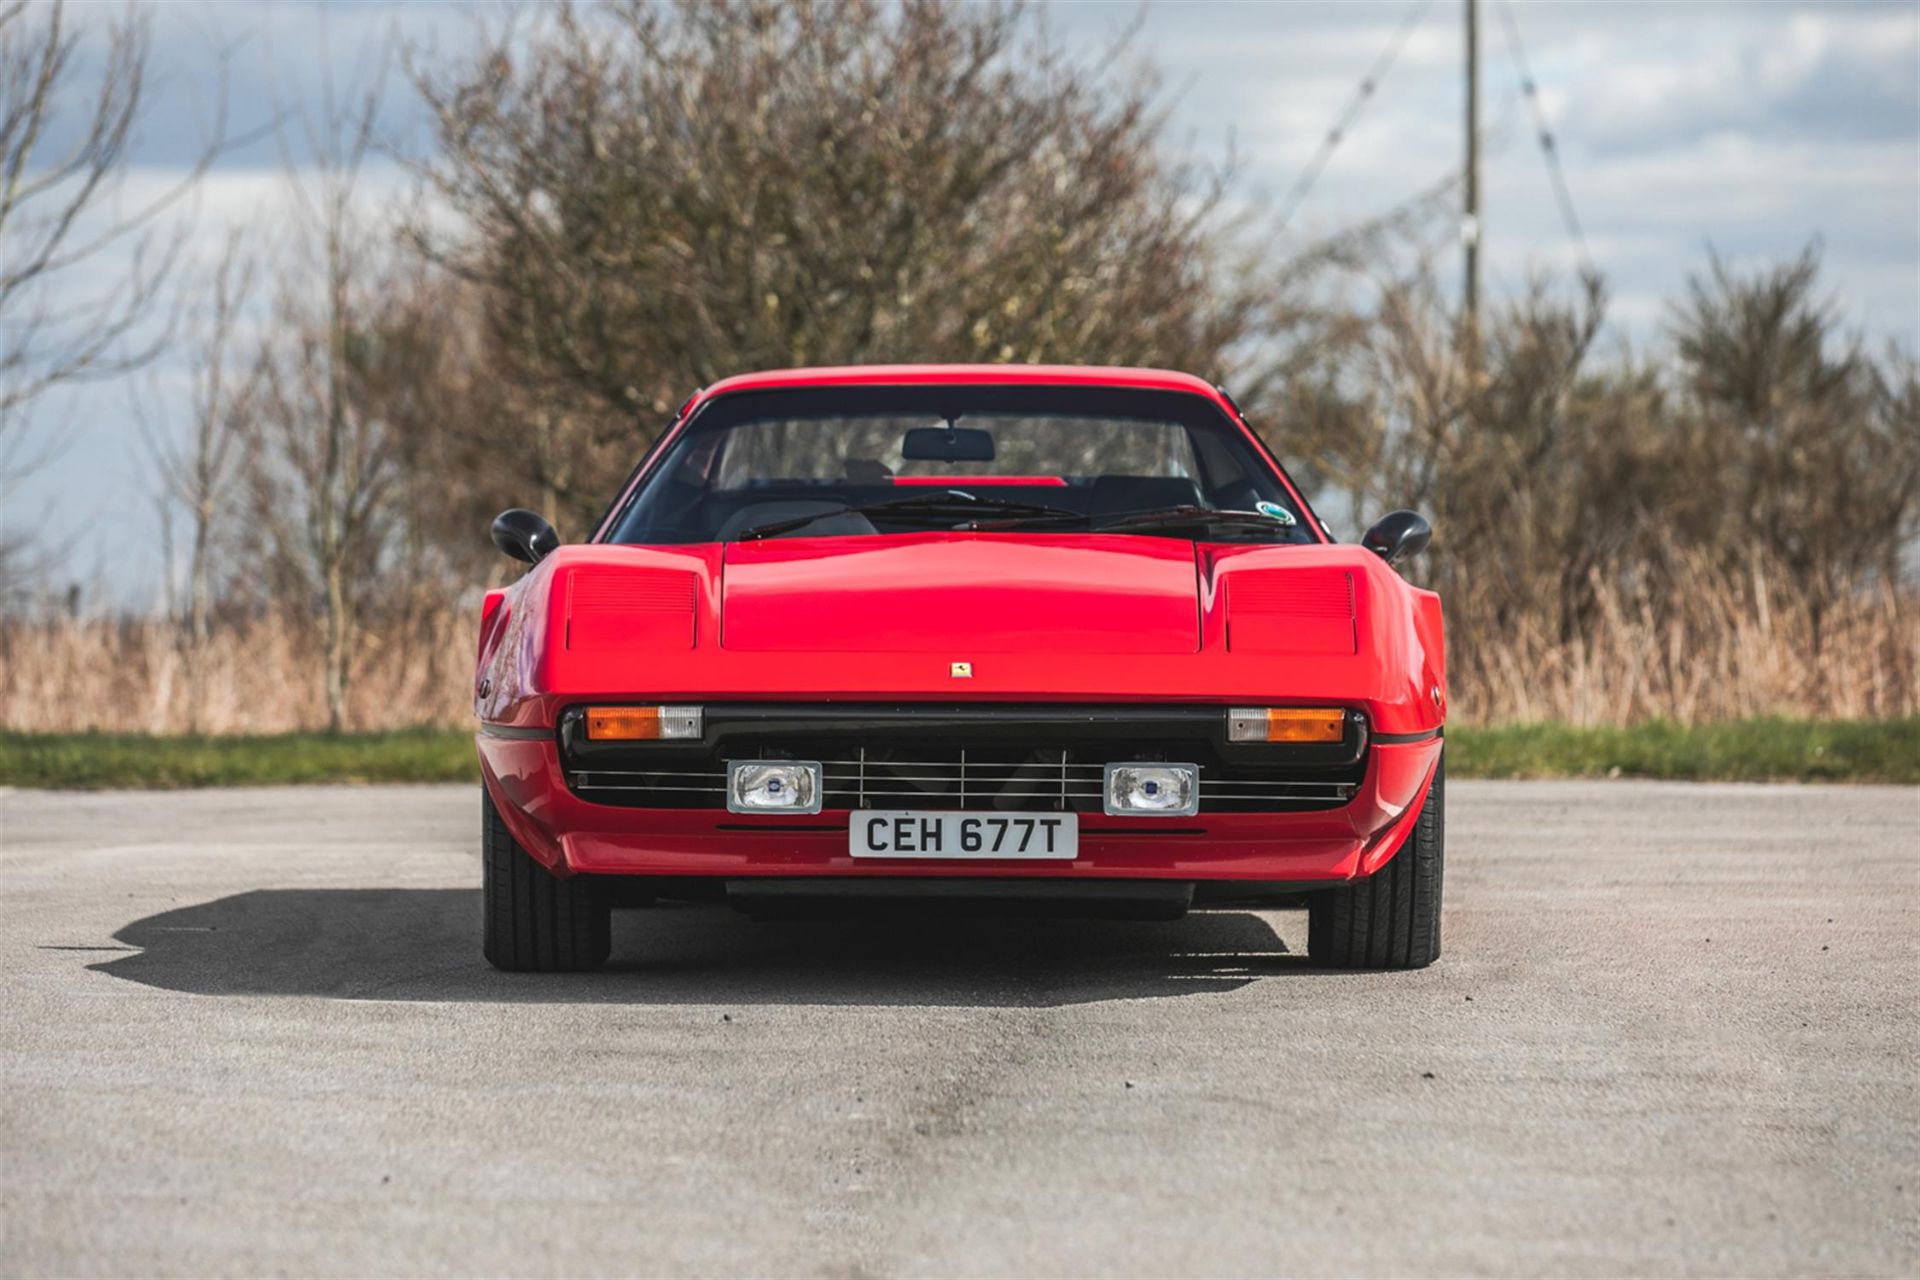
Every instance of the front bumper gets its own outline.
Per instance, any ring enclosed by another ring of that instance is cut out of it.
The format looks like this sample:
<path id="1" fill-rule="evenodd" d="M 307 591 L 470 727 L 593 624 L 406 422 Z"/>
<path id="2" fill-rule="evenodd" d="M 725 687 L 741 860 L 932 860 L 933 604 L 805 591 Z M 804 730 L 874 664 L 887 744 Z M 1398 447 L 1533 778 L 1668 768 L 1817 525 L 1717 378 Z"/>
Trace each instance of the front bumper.
<path id="1" fill-rule="evenodd" d="M 1398 850 L 1423 801 L 1441 750 L 1439 735 L 1412 741 L 1374 741 L 1366 747 L 1364 766 L 1346 804 L 1304 812 L 1217 812 L 1179 818 L 1131 818 L 1084 811 L 1080 817 L 1080 856 L 1070 864 L 983 860 L 927 861 L 852 858 L 848 851 L 848 808 L 829 808 L 816 815 L 743 815 L 716 808 L 633 808 L 595 802 L 570 786 L 557 735 L 483 730 L 477 740 L 484 782 L 517 842 L 554 873 L 737 879 L 753 877 L 1062 878 L 1335 883 L 1371 874 Z"/>
<path id="2" fill-rule="evenodd" d="M 732 703 L 706 706 L 699 739 L 595 742 L 586 735 L 584 707 L 571 707 L 559 716 L 560 755 L 568 784 L 580 798 L 605 805 L 649 809 L 725 809 L 728 761 L 809 760 L 823 765 L 823 808 L 947 811 L 1041 810 L 1101 814 L 1104 769 L 1111 762 L 1176 760 L 1199 768 L 1198 806 L 1203 814 L 1299 812 L 1342 807 L 1356 795 L 1364 772 L 1368 725 L 1364 712 L 1348 709 L 1339 741 L 1306 744 L 1229 741 L 1226 711 L 1218 706 L 1165 704 Z"/>

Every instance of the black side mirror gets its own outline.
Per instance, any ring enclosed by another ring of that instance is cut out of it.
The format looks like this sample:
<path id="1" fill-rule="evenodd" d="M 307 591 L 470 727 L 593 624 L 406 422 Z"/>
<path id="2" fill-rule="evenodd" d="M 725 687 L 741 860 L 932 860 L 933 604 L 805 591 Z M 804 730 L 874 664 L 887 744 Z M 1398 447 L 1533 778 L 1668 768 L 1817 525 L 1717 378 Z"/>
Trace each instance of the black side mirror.
<path id="1" fill-rule="evenodd" d="M 1431 525 L 1423 516 L 1409 510 L 1396 510 L 1382 517 L 1365 533 L 1361 541 L 1362 546 L 1378 554 L 1390 565 L 1417 554 L 1429 544 L 1433 531 Z"/>
<path id="2" fill-rule="evenodd" d="M 507 510 L 495 518 L 490 527 L 490 539 L 499 550 L 510 557 L 531 564 L 536 563 L 561 545 L 557 532 L 543 517 L 529 510 L 516 508 Z"/>

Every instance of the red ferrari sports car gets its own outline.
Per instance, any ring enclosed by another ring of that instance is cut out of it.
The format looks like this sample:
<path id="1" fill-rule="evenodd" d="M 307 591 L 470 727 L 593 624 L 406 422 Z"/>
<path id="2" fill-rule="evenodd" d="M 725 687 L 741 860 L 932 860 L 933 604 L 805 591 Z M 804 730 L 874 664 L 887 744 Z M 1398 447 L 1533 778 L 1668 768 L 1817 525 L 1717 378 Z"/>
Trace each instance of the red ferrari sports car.
<path id="1" fill-rule="evenodd" d="M 1306 903 L 1311 960 L 1334 967 L 1414 968 L 1440 951 L 1445 687 L 1441 603 L 1392 568 L 1428 543 L 1429 525 L 1410 511 L 1384 516 L 1358 545 L 1338 545 L 1224 391 L 1177 372 L 1079 367 L 905 366 L 793 370 L 730 378 L 696 394 L 641 461 L 584 543 L 565 545 L 540 516 L 514 509 L 494 521 L 494 543 L 533 568 L 483 603 L 475 684 L 483 778 L 484 955 L 505 970 L 588 970 L 609 958 L 611 908 L 663 896 L 722 897 L 753 913 L 787 912 L 863 898 L 954 899 L 1021 909 L 1168 919 L 1204 903 Z"/>

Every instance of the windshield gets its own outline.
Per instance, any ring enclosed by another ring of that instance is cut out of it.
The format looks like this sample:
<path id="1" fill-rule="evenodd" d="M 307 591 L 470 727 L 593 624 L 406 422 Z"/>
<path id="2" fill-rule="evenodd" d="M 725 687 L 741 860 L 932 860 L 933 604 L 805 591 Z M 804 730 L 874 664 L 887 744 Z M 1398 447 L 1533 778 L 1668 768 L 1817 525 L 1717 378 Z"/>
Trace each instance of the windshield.
<path id="1" fill-rule="evenodd" d="M 1314 541 L 1287 490 L 1241 430 L 1205 398 L 1187 393 L 1122 388 L 1018 386 L 814 387 L 723 396 L 703 408 L 649 474 L 614 524 L 609 541 L 633 544 L 675 544 L 776 536 L 839 536 L 960 527 L 989 529 L 1100 529 L 1112 523 L 1145 535 L 1293 542 Z M 1248 513 L 1246 518 L 1211 519 L 1215 511 Z"/>

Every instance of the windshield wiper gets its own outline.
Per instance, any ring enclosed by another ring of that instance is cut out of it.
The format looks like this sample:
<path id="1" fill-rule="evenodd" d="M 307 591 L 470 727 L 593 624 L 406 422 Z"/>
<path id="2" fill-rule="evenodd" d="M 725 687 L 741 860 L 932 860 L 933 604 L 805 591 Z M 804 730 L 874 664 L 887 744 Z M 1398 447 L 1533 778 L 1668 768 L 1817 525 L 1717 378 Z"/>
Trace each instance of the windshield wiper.
<path id="1" fill-rule="evenodd" d="M 1252 511 L 1222 510 L 1186 505 L 1130 513 L 1099 522 L 1095 527 L 1100 532 L 1152 532 L 1182 530 L 1210 531 L 1217 529 L 1286 535 L 1293 526 L 1291 521 Z"/>
<path id="2" fill-rule="evenodd" d="M 1079 513 L 1062 507 L 978 497 L 956 489 L 942 494 L 910 497 L 863 504 L 853 504 L 749 528 L 737 535 L 737 541 L 758 540 L 799 529 L 820 520 L 851 514 L 870 516 L 904 515 L 949 516 L 962 519 L 986 513 L 1019 519 L 1085 518 Z"/>

